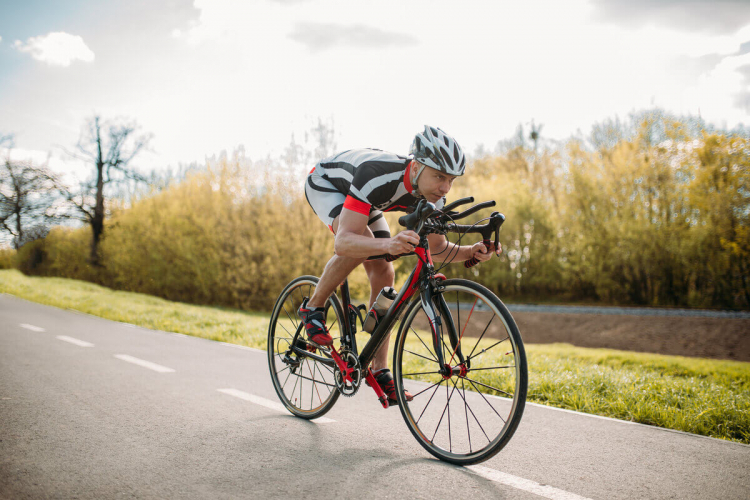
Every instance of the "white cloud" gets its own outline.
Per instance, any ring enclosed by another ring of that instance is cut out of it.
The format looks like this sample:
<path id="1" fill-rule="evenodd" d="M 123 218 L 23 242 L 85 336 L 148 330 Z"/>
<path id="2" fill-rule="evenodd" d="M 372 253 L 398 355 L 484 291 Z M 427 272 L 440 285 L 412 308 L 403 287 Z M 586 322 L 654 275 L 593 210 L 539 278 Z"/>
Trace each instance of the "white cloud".
<path id="1" fill-rule="evenodd" d="M 25 44 L 17 39 L 14 45 L 19 51 L 31 54 L 34 59 L 44 62 L 50 65 L 62 66 L 66 67 L 76 60 L 80 60 L 86 62 L 93 62 L 95 58 L 94 54 L 85 43 L 81 37 L 63 32 L 52 32 L 47 35 L 29 38 Z"/>
<path id="2" fill-rule="evenodd" d="M 29 162 L 37 166 L 46 166 L 55 173 L 61 176 L 62 180 L 70 185 L 76 185 L 90 176 L 92 167 L 84 162 L 61 153 L 30 149 L 10 148 L 0 148 L 0 159 L 4 160 L 8 157 L 11 161 L 22 162 Z"/>
<path id="3" fill-rule="evenodd" d="M 688 87 L 683 94 L 683 103 L 694 109 L 699 108 L 702 116 L 709 120 L 721 124 L 725 123 L 731 127 L 735 123 L 747 121 L 750 108 L 747 103 L 748 95 L 748 89 L 742 69 L 750 64 L 750 53 L 724 58 L 716 67 L 700 76 L 696 85 Z"/>

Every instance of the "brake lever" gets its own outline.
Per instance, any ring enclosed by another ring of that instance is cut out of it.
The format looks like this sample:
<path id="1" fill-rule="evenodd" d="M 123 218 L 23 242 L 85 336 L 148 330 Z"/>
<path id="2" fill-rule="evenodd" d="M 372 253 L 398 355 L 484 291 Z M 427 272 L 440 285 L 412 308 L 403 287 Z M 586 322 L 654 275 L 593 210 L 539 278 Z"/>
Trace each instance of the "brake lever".
<path id="1" fill-rule="evenodd" d="M 490 238 L 493 232 L 495 237 L 494 242 L 494 247 L 496 252 L 499 245 L 499 230 L 505 220 L 505 216 L 498 212 L 493 212 L 490 217 L 490 220 L 487 225 L 488 231 L 482 234 L 483 239 L 482 242 L 489 251 L 492 248 Z M 466 269 L 472 267 L 480 262 L 476 257 L 472 257 L 472 258 L 464 263 Z"/>

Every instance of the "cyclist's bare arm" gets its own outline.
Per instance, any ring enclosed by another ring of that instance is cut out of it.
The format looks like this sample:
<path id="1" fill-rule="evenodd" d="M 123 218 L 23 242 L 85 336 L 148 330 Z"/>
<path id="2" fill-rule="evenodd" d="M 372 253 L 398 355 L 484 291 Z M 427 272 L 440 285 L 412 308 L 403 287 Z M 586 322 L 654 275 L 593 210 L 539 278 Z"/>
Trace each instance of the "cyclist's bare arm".
<path id="1" fill-rule="evenodd" d="M 411 252 L 419 242 L 419 236 L 414 231 L 403 231 L 391 238 L 374 238 L 367 235 L 368 215 L 363 214 L 344 208 L 338 218 L 338 227 L 334 229 L 336 233 L 334 248 L 336 255 L 354 258 L 361 258 L 388 253 L 395 255 Z"/>
<path id="2" fill-rule="evenodd" d="M 490 249 L 486 248 L 483 243 L 479 242 L 472 245 L 462 245 L 456 252 L 456 244 L 448 241 L 444 235 L 436 234 L 431 234 L 427 236 L 433 260 L 436 265 L 441 265 L 446 259 L 450 262 L 461 262 L 469 260 L 474 257 L 481 262 L 486 261 L 490 259 L 493 251 L 498 255 L 501 253 L 501 249 L 495 249 L 493 244 Z"/>

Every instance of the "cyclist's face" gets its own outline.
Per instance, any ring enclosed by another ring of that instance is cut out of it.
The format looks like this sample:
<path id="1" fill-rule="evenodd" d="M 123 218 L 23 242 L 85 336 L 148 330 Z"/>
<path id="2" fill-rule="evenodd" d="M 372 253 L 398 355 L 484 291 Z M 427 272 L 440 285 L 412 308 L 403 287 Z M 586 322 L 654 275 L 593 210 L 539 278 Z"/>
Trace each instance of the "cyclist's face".
<path id="1" fill-rule="evenodd" d="M 418 182 L 419 190 L 424 197 L 430 202 L 435 203 L 443 197 L 449 192 L 456 177 L 428 167 L 427 166 L 419 177 Z"/>

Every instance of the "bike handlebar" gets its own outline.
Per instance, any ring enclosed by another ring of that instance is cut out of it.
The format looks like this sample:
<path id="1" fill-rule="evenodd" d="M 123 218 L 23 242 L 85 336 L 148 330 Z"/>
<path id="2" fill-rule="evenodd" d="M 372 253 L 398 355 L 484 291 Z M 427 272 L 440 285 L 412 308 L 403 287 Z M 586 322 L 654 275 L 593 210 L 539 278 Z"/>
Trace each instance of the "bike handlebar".
<path id="1" fill-rule="evenodd" d="M 499 229 L 505 220 L 505 216 L 497 211 L 492 213 L 487 224 L 479 225 L 460 225 L 453 222 L 447 223 L 448 219 L 455 220 L 463 218 L 478 211 L 496 205 L 495 201 L 482 202 L 460 213 L 450 212 L 452 208 L 475 201 L 473 197 L 466 197 L 458 200 L 438 211 L 435 205 L 425 200 L 420 200 L 415 210 L 410 214 L 400 217 L 398 222 L 408 230 L 416 231 L 420 236 L 429 233 L 444 233 L 451 232 L 467 234 L 472 233 L 477 233 L 482 235 L 485 246 L 490 249 L 493 242 L 490 239 L 494 232 L 494 247 L 497 248 L 499 244 Z M 384 254 L 370 257 L 366 260 L 386 259 L 389 263 L 403 256 L 412 255 L 413 252 L 398 255 Z M 465 267 L 468 268 L 480 263 L 475 257 L 465 262 Z M 441 212 L 435 217 L 431 217 L 436 211 Z"/>

